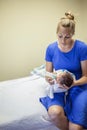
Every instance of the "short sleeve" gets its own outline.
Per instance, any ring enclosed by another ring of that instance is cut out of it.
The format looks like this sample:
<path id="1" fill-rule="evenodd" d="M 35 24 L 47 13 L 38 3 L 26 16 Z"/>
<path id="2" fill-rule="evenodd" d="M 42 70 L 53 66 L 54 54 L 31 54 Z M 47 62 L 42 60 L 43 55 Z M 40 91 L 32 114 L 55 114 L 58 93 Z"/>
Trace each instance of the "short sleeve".
<path id="1" fill-rule="evenodd" d="M 83 43 L 79 50 L 80 57 L 80 61 L 87 60 L 87 44 Z"/>
<path id="2" fill-rule="evenodd" d="M 50 45 L 49 45 L 46 50 L 45 59 L 47 61 L 52 62 L 52 56 L 51 49 Z"/>

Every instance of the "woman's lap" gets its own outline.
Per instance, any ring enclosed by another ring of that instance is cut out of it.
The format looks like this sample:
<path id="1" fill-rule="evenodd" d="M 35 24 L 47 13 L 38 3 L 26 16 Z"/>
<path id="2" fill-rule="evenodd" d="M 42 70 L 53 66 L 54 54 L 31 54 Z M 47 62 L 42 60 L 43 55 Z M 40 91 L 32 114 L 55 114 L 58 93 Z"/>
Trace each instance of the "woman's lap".
<path id="1" fill-rule="evenodd" d="M 63 93 L 56 93 L 55 92 L 54 97 L 52 100 L 51 98 L 47 96 L 48 97 L 44 97 L 40 98 L 40 102 L 44 105 L 44 107 L 48 110 L 50 106 L 56 105 L 61 106 L 64 108 L 65 104 L 64 99 L 65 94 Z"/>
<path id="2" fill-rule="evenodd" d="M 57 93 L 55 94 L 53 99 L 51 99 L 48 97 L 44 97 L 40 98 L 40 102 L 44 105 L 44 107 L 48 110 L 50 106 L 56 105 L 61 106 L 63 107 L 66 115 L 69 121 L 71 121 L 73 123 L 81 125 L 85 128 L 87 128 L 87 90 L 84 91 L 78 87 L 73 89 L 72 89 L 67 96 L 66 101 L 66 106 L 65 103 L 65 94 L 63 93 Z"/>
<path id="3" fill-rule="evenodd" d="M 78 124 L 84 127 L 85 128 L 87 128 L 87 90 L 86 90 L 82 92 L 76 97 L 76 98 L 72 106 L 72 109 L 70 115 L 68 115 L 68 117 L 69 121 L 74 122 L 72 123 Z"/>

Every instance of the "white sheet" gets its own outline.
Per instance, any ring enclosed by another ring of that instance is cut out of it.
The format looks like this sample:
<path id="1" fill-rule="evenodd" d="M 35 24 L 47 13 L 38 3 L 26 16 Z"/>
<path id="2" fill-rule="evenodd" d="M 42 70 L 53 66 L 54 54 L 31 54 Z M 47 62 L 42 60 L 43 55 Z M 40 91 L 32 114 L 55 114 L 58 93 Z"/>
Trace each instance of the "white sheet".
<path id="1" fill-rule="evenodd" d="M 47 112 L 40 102 L 39 101 L 39 97 L 41 97 L 45 95 L 45 87 L 47 83 L 46 83 L 45 79 L 38 76 L 34 75 L 33 76 L 22 78 L 14 80 L 4 81 L 5 82 L 0 82 L 0 130 L 58 130 L 51 122 L 44 120 L 43 115 L 47 116 Z"/>

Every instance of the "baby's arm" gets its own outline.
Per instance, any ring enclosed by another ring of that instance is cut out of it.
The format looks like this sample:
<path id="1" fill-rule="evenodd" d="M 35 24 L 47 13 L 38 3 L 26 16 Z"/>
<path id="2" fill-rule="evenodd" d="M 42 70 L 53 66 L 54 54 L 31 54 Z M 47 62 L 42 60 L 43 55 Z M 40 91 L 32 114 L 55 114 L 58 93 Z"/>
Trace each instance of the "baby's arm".
<path id="1" fill-rule="evenodd" d="M 45 76 L 50 78 L 55 79 L 57 78 L 57 73 L 55 73 L 57 72 L 53 73 L 46 71 Z"/>

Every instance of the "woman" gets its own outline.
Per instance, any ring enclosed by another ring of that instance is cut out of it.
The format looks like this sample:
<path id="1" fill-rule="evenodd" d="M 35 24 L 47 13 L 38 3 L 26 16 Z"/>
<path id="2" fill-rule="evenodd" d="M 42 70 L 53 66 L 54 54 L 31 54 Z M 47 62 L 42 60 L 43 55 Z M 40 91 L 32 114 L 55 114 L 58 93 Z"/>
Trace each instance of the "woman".
<path id="1" fill-rule="evenodd" d="M 73 37 L 73 36 L 75 32 L 75 26 L 74 15 L 69 12 L 67 12 L 66 14 L 65 12 L 65 17 L 61 18 L 58 24 L 56 34 L 57 32 L 58 41 L 52 43 L 47 47 L 46 54 L 46 58 L 45 56 L 46 62 L 46 71 L 52 72 L 61 69 L 65 69 L 69 71 L 75 75 L 76 76 L 76 80 L 74 81 L 73 86 L 69 90 L 67 95 L 64 93 L 55 93 L 53 100 L 48 97 L 42 98 L 41 101 L 42 103 L 46 108 L 48 112 L 49 116 L 51 120 L 56 126 L 62 130 L 82 130 L 85 128 L 87 128 L 87 112 L 86 107 L 87 109 L 87 104 L 84 104 L 83 106 L 83 102 L 87 101 L 87 96 L 86 98 L 87 90 L 86 92 L 87 88 L 87 45 L 83 42 L 78 40 L 74 40 Z M 51 78 L 47 77 L 46 76 L 46 80 L 51 84 L 53 84 L 53 80 Z M 79 100 L 80 98 L 81 102 L 79 104 Z M 65 103 L 65 99 L 66 97 L 66 101 Z"/>

